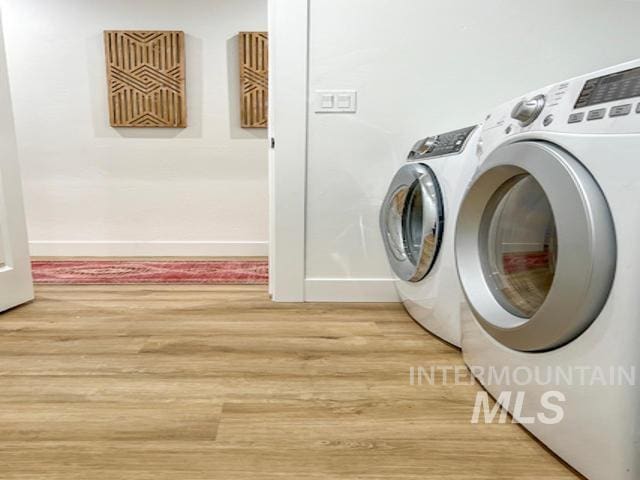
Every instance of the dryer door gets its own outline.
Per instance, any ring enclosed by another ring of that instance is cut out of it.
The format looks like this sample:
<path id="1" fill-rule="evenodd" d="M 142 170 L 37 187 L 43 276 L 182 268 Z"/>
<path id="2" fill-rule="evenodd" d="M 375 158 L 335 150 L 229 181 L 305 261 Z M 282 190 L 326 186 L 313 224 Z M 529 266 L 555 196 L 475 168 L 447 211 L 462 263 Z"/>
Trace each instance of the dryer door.
<path id="1" fill-rule="evenodd" d="M 523 141 L 502 146 L 489 155 L 478 173 L 461 206 L 456 227 L 456 256 L 459 276 L 468 300 L 480 325 L 492 336 L 507 347 L 524 351 L 540 351 L 558 347 L 571 341 L 586 329 L 599 314 L 608 297 L 614 276 L 616 257 L 616 246 L 613 222 L 605 197 L 590 173 L 571 155 L 555 145 L 536 141 Z"/>
<path id="2" fill-rule="evenodd" d="M 395 175 L 381 209 L 380 222 L 383 239 L 391 267 L 400 279 L 411 282 L 418 282 L 427 275 L 435 263 L 442 240 L 444 225 L 444 208 L 441 190 L 434 172 L 427 165 L 419 163 L 411 163 L 402 167 Z"/>

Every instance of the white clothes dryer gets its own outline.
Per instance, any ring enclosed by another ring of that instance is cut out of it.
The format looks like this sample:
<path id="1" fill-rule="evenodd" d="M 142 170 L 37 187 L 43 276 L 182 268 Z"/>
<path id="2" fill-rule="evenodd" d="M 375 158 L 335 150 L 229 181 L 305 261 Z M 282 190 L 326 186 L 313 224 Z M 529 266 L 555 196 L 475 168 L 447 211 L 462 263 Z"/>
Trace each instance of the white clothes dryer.
<path id="1" fill-rule="evenodd" d="M 396 277 L 396 287 L 405 306 L 412 317 L 426 329 L 455 346 L 460 346 L 460 304 L 464 299 L 456 274 L 453 245 L 455 220 L 462 195 L 477 166 L 476 145 L 479 128 L 473 126 L 422 139 L 415 144 L 408 157 L 407 163 L 400 168 L 393 178 L 381 209 L 380 220 L 381 230 L 389 262 Z"/>
<path id="2" fill-rule="evenodd" d="M 456 265 L 468 304 L 462 304 L 462 348 L 465 361 L 484 387 L 531 432 L 572 466 L 592 480 L 627 480 L 640 478 L 640 394 L 635 376 L 640 357 L 640 294 L 640 63 L 640 59 L 543 88 L 496 108 L 488 117 L 480 134 L 483 147 L 479 168 L 461 204 L 455 235 Z"/>

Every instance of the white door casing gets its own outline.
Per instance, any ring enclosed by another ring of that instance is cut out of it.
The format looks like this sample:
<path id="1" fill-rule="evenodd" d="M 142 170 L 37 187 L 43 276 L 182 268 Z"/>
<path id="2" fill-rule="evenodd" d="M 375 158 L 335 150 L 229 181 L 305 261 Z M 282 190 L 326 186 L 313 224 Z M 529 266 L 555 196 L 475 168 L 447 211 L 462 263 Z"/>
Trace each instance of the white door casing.
<path id="1" fill-rule="evenodd" d="M 305 278 L 305 231 L 307 144 L 308 48 L 308 0 L 269 0 L 269 43 L 270 47 L 269 90 L 270 111 L 269 122 L 270 136 L 275 137 L 275 148 L 270 151 L 270 213 L 270 292 L 274 301 L 283 302 L 301 302 L 305 300 L 304 282 Z"/>
<path id="2" fill-rule="evenodd" d="M 28 301 L 34 298 L 28 243 L 25 221 L 20 173 L 18 162 L 14 123 L 3 36 L 0 33 L 0 103 L 1 107 L 0 112 L 0 311 L 4 311 Z"/>

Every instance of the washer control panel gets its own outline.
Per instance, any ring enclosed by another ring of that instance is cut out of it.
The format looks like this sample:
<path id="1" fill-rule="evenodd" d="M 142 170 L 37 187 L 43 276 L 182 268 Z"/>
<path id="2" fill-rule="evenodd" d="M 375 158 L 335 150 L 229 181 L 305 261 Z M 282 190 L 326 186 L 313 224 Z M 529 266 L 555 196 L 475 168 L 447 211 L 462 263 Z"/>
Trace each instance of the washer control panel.
<path id="1" fill-rule="evenodd" d="M 412 149 L 407 160 L 413 161 L 413 160 L 436 157 L 460 153 L 465 148 L 468 139 L 476 128 L 475 124 L 474 126 L 464 128 L 425 138 L 417 142 Z"/>
<path id="2" fill-rule="evenodd" d="M 545 87 L 499 106 L 486 117 L 482 132 L 483 143 L 487 148 L 517 134 L 537 132 L 549 132 L 573 134 L 640 134 L 640 59 L 639 59 Z"/>

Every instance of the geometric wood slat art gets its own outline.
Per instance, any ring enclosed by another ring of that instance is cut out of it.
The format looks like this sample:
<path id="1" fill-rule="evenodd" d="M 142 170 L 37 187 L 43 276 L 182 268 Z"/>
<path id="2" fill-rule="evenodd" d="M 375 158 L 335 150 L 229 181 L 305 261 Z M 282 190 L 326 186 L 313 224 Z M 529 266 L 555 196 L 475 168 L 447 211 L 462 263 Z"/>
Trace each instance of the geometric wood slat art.
<path id="1" fill-rule="evenodd" d="M 268 115 L 268 32 L 239 32 L 239 41 L 240 76 L 241 88 L 241 127 L 246 128 L 266 128 Z"/>
<path id="2" fill-rule="evenodd" d="M 186 127 L 185 57 L 184 50 L 184 33 L 180 31 L 105 31 L 104 36 L 109 96 L 110 124 L 114 127 Z"/>

